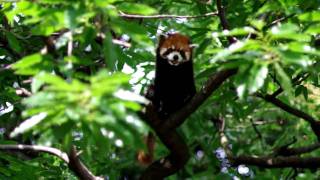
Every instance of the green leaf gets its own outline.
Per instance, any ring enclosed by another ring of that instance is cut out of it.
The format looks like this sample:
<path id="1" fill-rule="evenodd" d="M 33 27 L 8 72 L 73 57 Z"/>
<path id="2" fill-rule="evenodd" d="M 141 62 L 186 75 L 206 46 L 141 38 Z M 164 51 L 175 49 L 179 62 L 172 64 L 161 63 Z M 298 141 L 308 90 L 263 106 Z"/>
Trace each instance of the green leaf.
<path id="1" fill-rule="evenodd" d="M 318 24 L 314 25 L 311 25 L 306 31 L 306 33 L 315 34 L 319 34 L 320 32 L 320 25 Z"/>
<path id="2" fill-rule="evenodd" d="M 47 11 L 43 11 L 43 19 L 40 24 L 38 24 L 34 27 L 32 28 L 31 32 L 35 35 L 43 35 L 47 36 L 52 34 L 54 32 L 62 29 L 66 27 L 67 27 L 65 23 L 65 12 L 62 10 L 56 10 L 48 9 Z"/>
<path id="3" fill-rule="evenodd" d="M 103 51 L 105 59 L 105 61 L 107 65 L 108 69 L 113 70 L 111 71 L 116 71 L 117 54 L 114 46 L 112 42 L 112 37 L 110 33 L 106 33 L 106 36 L 103 42 Z"/>
<path id="4" fill-rule="evenodd" d="M 250 52 L 252 52 L 261 48 L 262 45 L 261 42 L 254 40 L 247 40 L 243 41 L 237 41 L 237 42 L 232 44 L 227 48 L 222 49 L 218 51 L 218 52 L 214 57 L 214 58 L 210 60 L 211 63 L 215 63 L 218 60 L 225 59 L 229 59 L 233 54 L 250 50 Z M 244 55 L 240 57 L 244 58 L 247 58 L 247 55 L 249 54 L 244 54 Z M 238 59 L 240 59 L 239 56 Z M 208 52 L 210 52 L 209 50 Z"/>
<path id="5" fill-rule="evenodd" d="M 265 65 L 262 66 L 258 65 L 254 65 L 252 69 L 250 71 L 250 75 L 252 78 L 252 79 L 248 84 L 249 89 L 249 93 L 253 93 L 257 91 L 260 87 L 262 87 L 267 76 L 268 72 L 268 67 Z"/>
<path id="6" fill-rule="evenodd" d="M 291 80 L 282 68 L 278 63 L 275 63 L 274 65 L 277 75 L 279 75 L 280 82 L 281 86 L 285 91 L 289 93 L 290 96 L 292 88 Z"/>
<path id="7" fill-rule="evenodd" d="M 250 22 L 251 26 L 252 25 L 259 30 L 262 30 L 265 25 L 265 22 L 262 20 L 253 20 L 251 21 Z"/>
<path id="8" fill-rule="evenodd" d="M 299 30 L 300 28 L 295 24 L 288 23 L 278 26 L 273 26 L 269 32 L 269 35 L 274 39 L 289 39 L 304 42 L 308 42 L 312 39 L 311 38 L 310 36 L 306 34 L 302 34 Z"/>
<path id="9" fill-rule="evenodd" d="M 222 36 L 220 37 L 227 36 L 242 36 L 247 35 L 251 33 L 255 33 L 256 32 L 255 29 L 251 28 L 253 27 L 245 26 L 247 27 L 239 28 L 235 28 L 230 31 L 229 30 L 225 30 L 222 32 L 218 33 L 218 36 Z M 214 36 L 216 36 L 215 32 L 213 35 Z"/>
<path id="10" fill-rule="evenodd" d="M 121 3 L 118 7 L 119 10 L 125 12 L 125 13 L 134 14 L 148 15 L 156 13 L 157 11 L 153 8 L 149 6 L 148 5 L 135 3 L 125 2 L 126 3 Z"/>
<path id="11" fill-rule="evenodd" d="M 260 88 L 262 87 L 267 76 L 268 72 L 268 65 L 254 64 L 252 65 L 241 66 L 239 70 L 238 75 L 236 79 L 237 87 L 237 93 L 238 95 L 241 99 L 250 93 L 251 94 L 255 92 Z"/>
<path id="12" fill-rule="evenodd" d="M 109 5 L 119 0 L 94 0 L 95 4 L 96 5 L 100 7 L 104 8 Z"/>
<path id="13" fill-rule="evenodd" d="M 19 42 L 14 35 L 10 32 L 6 32 L 6 36 L 8 40 L 10 47 L 14 50 L 19 53 L 20 52 L 22 51 L 22 47 L 21 47 Z"/>
<path id="14" fill-rule="evenodd" d="M 42 73 L 37 76 L 37 80 L 41 81 L 50 85 L 49 89 L 54 90 L 66 91 L 77 92 L 83 91 L 86 87 L 85 85 L 76 79 L 73 80 L 69 83 L 60 77 L 56 75 L 47 73 Z"/>
<path id="15" fill-rule="evenodd" d="M 91 86 L 92 89 L 91 90 L 93 95 L 96 96 L 101 96 L 103 95 L 112 93 L 118 88 L 122 85 L 127 84 L 129 81 L 129 76 L 121 73 L 116 73 L 111 76 L 110 75 L 109 76 L 107 71 L 100 71 L 97 76 L 92 77 L 91 80 L 92 85 Z"/>
<path id="16" fill-rule="evenodd" d="M 123 33 L 129 35 L 132 40 L 138 44 L 143 46 L 146 47 L 150 47 L 154 44 L 153 43 L 148 35 L 147 36 L 148 32 L 146 29 L 146 27 L 142 26 L 137 23 L 133 22 L 124 21 L 120 19 L 117 19 L 111 22 L 112 29 L 118 33 L 123 34 Z"/>
<path id="17" fill-rule="evenodd" d="M 295 95 L 296 97 L 300 95 L 300 94 L 304 94 L 303 95 L 306 101 L 307 99 L 308 101 L 308 90 L 305 86 L 301 85 L 300 85 L 296 88 L 295 93 Z"/>
<path id="18" fill-rule="evenodd" d="M 318 11 L 312 11 L 314 12 L 310 12 L 304 13 L 298 16 L 299 20 L 308 22 L 313 21 L 320 21 L 320 12 Z"/>
<path id="19" fill-rule="evenodd" d="M 36 64 L 42 61 L 42 55 L 38 53 L 34 54 L 31 55 L 27 56 L 26 56 L 20 60 L 18 62 L 14 63 L 12 67 L 15 69 L 21 69 L 31 67 L 31 66 Z"/>
<path id="20" fill-rule="evenodd" d="M 305 55 L 304 54 L 290 51 L 280 51 L 281 59 L 282 57 L 283 62 L 290 64 L 296 64 L 300 65 L 304 67 L 308 67 L 307 66 L 312 64 L 312 59 L 309 58 L 309 56 Z"/>

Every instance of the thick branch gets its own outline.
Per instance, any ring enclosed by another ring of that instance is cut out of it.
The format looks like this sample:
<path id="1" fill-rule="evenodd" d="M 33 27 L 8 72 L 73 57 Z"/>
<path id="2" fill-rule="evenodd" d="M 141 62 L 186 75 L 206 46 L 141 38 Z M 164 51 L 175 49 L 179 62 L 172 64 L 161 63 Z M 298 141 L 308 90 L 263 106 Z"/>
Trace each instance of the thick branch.
<path id="1" fill-rule="evenodd" d="M 319 142 L 311 145 L 310 145 L 302 147 L 294 148 L 292 148 L 284 147 L 277 150 L 276 149 L 275 155 L 286 156 L 290 156 L 299 155 L 307 153 L 309 153 L 320 148 L 320 144 Z"/>
<path id="2" fill-rule="evenodd" d="M 209 78 L 209 79 L 206 83 L 206 84 L 191 100 L 188 104 L 187 104 L 181 109 L 169 117 L 162 126 L 161 129 L 174 129 L 181 125 L 187 117 L 191 115 L 216 89 L 218 89 L 223 82 L 231 76 L 235 74 L 238 71 L 234 69 L 230 69 L 232 70 L 226 70 L 219 72 L 215 75 Z"/>
<path id="3" fill-rule="evenodd" d="M 127 14 L 122 12 L 121 11 L 119 16 L 121 17 L 133 19 L 172 19 L 185 18 L 189 19 L 202 18 L 216 16 L 219 14 L 217 12 L 213 12 L 200 15 L 193 15 L 195 16 L 189 15 L 147 15 L 149 16 L 145 15 Z"/>
<path id="4" fill-rule="evenodd" d="M 174 129 L 163 129 L 159 128 L 159 124 L 161 121 L 158 116 L 152 105 L 150 103 L 146 108 L 145 118 L 148 124 L 153 128 L 160 139 L 166 147 L 170 150 L 170 154 L 166 157 L 159 160 L 153 163 L 145 170 L 140 179 L 145 180 L 153 179 L 158 180 L 162 179 L 175 173 L 184 166 L 190 157 L 187 144 L 184 141 Z"/>
<path id="5" fill-rule="evenodd" d="M 68 164 L 69 163 L 69 159 L 68 155 L 64 152 L 63 152 L 58 149 L 50 147 L 35 145 L 25 145 L 20 144 L 16 145 L 0 145 L 0 150 L 17 151 L 29 151 L 38 152 L 42 152 L 46 153 L 51 154 L 58 157 L 64 161 L 64 162 Z"/>
<path id="6" fill-rule="evenodd" d="M 82 163 L 78 157 L 78 155 L 75 147 L 73 146 L 72 145 L 69 155 L 70 163 L 68 163 L 69 168 L 76 174 L 79 179 L 84 180 L 103 180 L 103 178 L 98 177 L 94 176 L 88 168 Z"/>
<path id="7" fill-rule="evenodd" d="M 320 167 L 320 158 L 318 157 L 313 157 L 303 158 L 294 156 L 288 157 L 275 157 L 277 158 L 271 157 L 263 157 L 243 156 L 239 156 L 235 157 L 230 157 L 229 159 L 234 166 L 243 164 L 256 166 L 266 168 L 284 168 L 288 167 L 295 168 L 313 168 Z"/>

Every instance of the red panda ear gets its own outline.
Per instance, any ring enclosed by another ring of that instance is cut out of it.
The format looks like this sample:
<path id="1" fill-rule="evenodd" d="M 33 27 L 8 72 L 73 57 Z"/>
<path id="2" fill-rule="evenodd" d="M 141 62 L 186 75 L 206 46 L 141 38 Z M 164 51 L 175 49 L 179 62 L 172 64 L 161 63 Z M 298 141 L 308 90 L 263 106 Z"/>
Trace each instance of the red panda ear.
<path id="1" fill-rule="evenodd" d="M 160 34 L 159 39 L 159 46 L 161 46 L 164 41 L 168 36 L 165 34 Z"/>
<path id="2" fill-rule="evenodd" d="M 192 49 L 196 48 L 200 45 L 196 44 L 191 44 L 188 46 Z"/>

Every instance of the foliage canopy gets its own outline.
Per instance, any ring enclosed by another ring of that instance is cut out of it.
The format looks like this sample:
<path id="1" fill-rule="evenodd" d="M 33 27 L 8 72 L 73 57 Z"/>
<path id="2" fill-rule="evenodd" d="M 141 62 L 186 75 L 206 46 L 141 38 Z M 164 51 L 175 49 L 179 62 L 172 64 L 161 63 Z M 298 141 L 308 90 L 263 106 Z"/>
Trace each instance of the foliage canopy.
<path id="1" fill-rule="evenodd" d="M 149 0 L 144 1 L 100 0 L 39 0 L 37 1 L 1 1 L 0 8 L 0 144 L 0 148 L 10 144 L 26 144 L 50 146 L 68 152 L 73 143 L 81 152 L 81 160 L 93 174 L 111 179 L 128 178 L 137 178 L 145 168 L 138 163 L 136 157 L 138 151 L 146 148 L 142 138 L 152 129 L 141 119 L 139 113 L 143 108 L 143 93 L 152 81 L 154 74 L 155 50 L 158 34 L 176 31 L 188 35 L 197 46 L 194 52 L 194 66 L 196 85 L 199 93 L 208 78 L 223 70 L 237 69 L 237 73 L 226 80 L 179 128 L 179 133 L 187 143 L 191 156 L 187 164 L 169 179 L 209 179 L 250 177 L 259 179 L 288 178 L 311 179 L 319 176 L 318 166 L 313 168 L 305 168 L 288 166 L 276 169 L 263 168 L 258 164 L 233 161 L 227 157 L 229 148 L 235 158 L 240 155 L 277 157 L 286 155 L 279 153 L 281 149 L 296 148 L 317 144 L 320 130 L 317 125 L 320 120 L 320 60 L 320 1 L 287 0 L 257 1 L 237 0 L 222 1 L 226 11 L 224 17 L 229 23 L 229 29 L 223 28 L 217 13 L 217 1 L 166 0 L 162 1 Z M 19 153 L 8 151 L 0 151 L 0 179 L 38 179 L 42 177 L 54 179 L 76 179 L 75 175 L 65 162 L 55 156 L 44 153 L 39 154 L 25 151 Z M 221 135 L 215 125 L 216 119 L 223 119 L 225 126 L 222 132 L 228 140 L 228 148 L 221 143 Z M 159 158 L 169 153 L 166 148 L 158 140 L 154 155 Z M 311 151 L 306 154 L 297 154 L 301 157 L 320 157 L 320 151 Z M 229 44 L 229 38 L 237 38 L 235 43 Z"/>

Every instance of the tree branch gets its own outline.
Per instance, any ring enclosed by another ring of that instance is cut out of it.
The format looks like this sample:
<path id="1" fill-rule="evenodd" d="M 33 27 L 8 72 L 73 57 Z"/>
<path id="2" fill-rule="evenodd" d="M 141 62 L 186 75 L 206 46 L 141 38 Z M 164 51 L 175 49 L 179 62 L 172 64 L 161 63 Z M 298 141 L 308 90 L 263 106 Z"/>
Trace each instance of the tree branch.
<path id="1" fill-rule="evenodd" d="M 47 153 L 58 157 L 66 163 L 68 164 L 69 162 L 69 158 L 67 154 L 58 149 L 50 147 L 35 145 L 25 145 L 19 144 L 17 145 L 0 145 L 0 150 L 17 151 L 25 151 L 42 152 Z"/>
<path id="2" fill-rule="evenodd" d="M 216 16 L 219 14 L 217 12 L 213 12 L 200 15 L 144 15 L 128 14 L 121 12 L 120 12 L 119 16 L 124 18 L 135 19 L 172 19 L 185 18 L 189 19 L 202 18 Z"/>
<path id="3" fill-rule="evenodd" d="M 303 158 L 294 156 L 288 157 L 275 157 L 277 158 L 271 157 L 263 157 L 243 156 L 238 156 L 236 157 L 229 157 L 230 162 L 231 161 L 232 165 L 242 165 L 240 164 L 252 165 L 265 168 L 285 168 L 289 167 L 294 168 L 313 168 L 320 167 L 320 158 L 318 157 L 313 157 Z"/>
<path id="4" fill-rule="evenodd" d="M 302 154 L 309 153 L 320 148 L 320 143 L 318 142 L 307 146 L 295 148 L 288 148 L 287 146 L 282 148 L 277 149 L 274 154 L 276 155 L 285 156 L 291 156 L 298 155 Z"/>
<path id="5" fill-rule="evenodd" d="M 214 119 L 213 121 L 217 128 L 219 132 L 221 145 L 226 153 L 228 159 L 233 166 L 237 166 L 243 164 L 247 165 L 251 165 L 266 168 L 283 168 L 287 167 L 296 168 L 313 168 L 320 167 L 320 157 L 314 157 L 302 158 L 293 155 L 300 155 L 298 154 L 308 153 L 317 149 L 320 147 L 319 142 L 313 145 L 297 148 L 288 148 L 286 152 L 290 154 L 290 157 L 274 157 L 274 155 L 268 156 L 259 156 L 261 157 L 253 156 L 248 156 L 242 155 L 238 156 L 234 156 L 232 152 L 229 147 L 228 140 L 224 133 L 224 129 L 217 122 L 224 122 L 224 119 Z"/>
<path id="6" fill-rule="evenodd" d="M 311 126 L 311 127 L 318 139 L 319 142 L 320 140 L 320 121 L 318 121 L 315 119 L 310 115 L 302 111 L 288 105 L 277 98 L 272 96 L 273 95 L 266 95 L 258 94 L 258 96 L 268 102 L 269 102 L 283 110 L 295 116 L 303 119 L 308 122 Z"/>
<path id="7" fill-rule="evenodd" d="M 187 144 L 183 140 L 176 131 L 175 129 L 162 129 L 158 127 L 162 120 L 159 118 L 157 113 L 151 103 L 146 106 L 146 111 L 143 119 L 145 119 L 149 125 L 153 128 L 160 139 L 166 147 L 170 150 L 170 154 L 166 157 L 159 160 L 151 164 L 143 173 L 140 179 L 145 180 L 153 179 L 158 180 L 162 179 L 175 173 L 183 167 L 186 163 L 190 157 Z"/>
<path id="8" fill-rule="evenodd" d="M 72 146 L 68 156 L 69 156 L 70 161 L 68 164 L 69 168 L 76 174 L 79 179 L 84 180 L 103 180 L 103 178 L 95 176 L 92 173 L 80 160 L 77 153 L 75 146 Z"/>
<path id="9" fill-rule="evenodd" d="M 17 145 L 0 145 L 0 150 L 11 151 L 23 151 L 21 152 L 30 151 L 38 153 L 40 152 L 45 153 L 47 153 L 56 156 L 65 162 L 69 167 L 77 176 L 79 179 L 84 180 L 103 180 L 103 178 L 94 176 L 90 171 L 79 159 L 75 148 L 73 145 L 72 147 L 69 154 L 66 153 L 60 150 L 55 148 L 37 145 L 25 145 L 19 144 Z"/>
<path id="10" fill-rule="evenodd" d="M 178 127 L 184 122 L 186 118 L 192 114 L 212 93 L 221 86 L 223 82 L 227 80 L 230 76 L 234 75 L 237 71 L 236 69 L 229 69 L 231 70 L 226 70 L 219 72 L 213 76 L 209 78 L 209 79 L 200 91 L 192 98 L 188 104 L 187 104 L 181 109 L 169 117 L 168 119 L 164 120 L 164 124 L 162 125 L 161 129 L 174 129 Z"/>
<path id="11" fill-rule="evenodd" d="M 277 96 L 283 92 L 283 88 L 281 87 L 278 88 L 273 94 L 269 95 L 264 95 L 260 93 L 257 93 L 256 96 L 261 98 L 268 102 L 269 102 L 283 110 L 295 116 L 303 119 L 307 121 L 311 126 L 311 127 L 318 139 L 319 142 L 320 140 L 320 121 L 317 120 L 310 115 L 302 111 L 288 105 L 277 98 L 275 97 Z M 303 81 L 308 78 L 310 74 L 307 73 L 303 73 L 296 76 L 296 77 L 292 79 L 292 83 L 294 86 L 299 84 Z M 318 63 L 317 61 L 316 65 Z"/>
<path id="12" fill-rule="evenodd" d="M 218 11 L 218 15 L 220 19 L 222 27 L 225 30 L 229 30 L 230 28 L 229 24 L 226 18 L 225 11 L 225 10 L 222 4 L 221 0 L 217 0 L 216 2 Z M 234 43 L 238 40 L 236 38 L 232 36 L 228 36 L 228 40 L 230 44 Z"/>
<path id="13" fill-rule="evenodd" d="M 303 73 L 298 75 L 294 78 L 293 78 L 291 82 L 292 82 L 293 86 L 295 86 L 301 84 L 301 82 L 307 79 L 307 78 L 311 75 L 307 73 Z M 270 96 L 275 97 L 282 93 L 283 92 L 283 88 L 281 87 L 280 87 Z"/>

